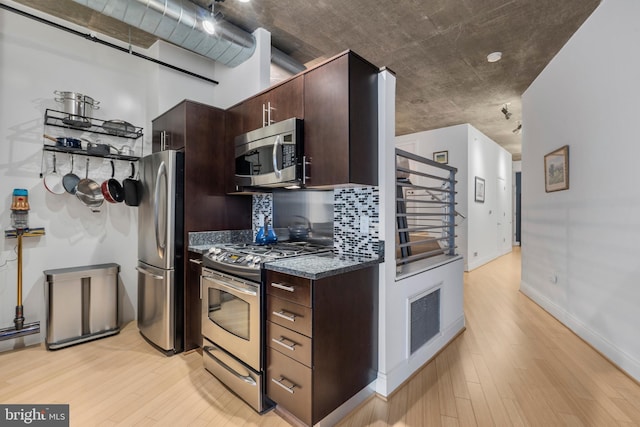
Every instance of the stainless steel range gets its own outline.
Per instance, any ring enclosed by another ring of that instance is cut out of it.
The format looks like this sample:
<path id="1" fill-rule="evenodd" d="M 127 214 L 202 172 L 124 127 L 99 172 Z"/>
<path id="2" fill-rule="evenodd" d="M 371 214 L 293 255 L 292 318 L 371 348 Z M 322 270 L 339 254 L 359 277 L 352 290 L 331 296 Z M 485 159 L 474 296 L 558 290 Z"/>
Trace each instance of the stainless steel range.
<path id="1" fill-rule="evenodd" d="M 214 246 L 204 255 L 201 279 L 203 352 L 204 367 L 257 411 L 262 412 L 272 406 L 265 400 L 263 379 L 264 359 L 263 353 L 264 343 L 264 300 L 261 282 L 263 263 L 283 258 L 331 251 L 331 247 L 315 245 L 303 242 L 270 245 L 244 244 L 227 244 Z"/>

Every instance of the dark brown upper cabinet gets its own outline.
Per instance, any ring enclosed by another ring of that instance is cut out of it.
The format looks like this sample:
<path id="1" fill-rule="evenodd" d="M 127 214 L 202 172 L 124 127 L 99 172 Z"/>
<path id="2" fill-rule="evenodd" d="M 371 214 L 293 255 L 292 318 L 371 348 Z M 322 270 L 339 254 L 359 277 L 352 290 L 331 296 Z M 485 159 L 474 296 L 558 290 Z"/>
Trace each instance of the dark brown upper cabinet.
<path id="1" fill-rule="evenodd" d="M 257 95 L 229 109 L 231 123 L 231 140 L 241 134 L 281 121 L 294 117 L 302 118 L 304 114 L 303 105 L 303 76 L 298 76 Z"/>
<path id="2" fill-rule="evenodd" d="M 329 187 L 345 185 L 378 185 L 378 75 L 379 69 L 351 51 L 347 51 L 304 74 L 304 149 L 306 160 L 306 187 Z"/>
<path id="3" fill-rule="evenodd" d="M 228 109 L 227 136 L 229 143 L 233 148 L 235 137 L 266 125 L 293 117 L 304 118 L 304 140 L 305 186 L 312 188 L 328 188 L 349 185 L 378 185 L 378 68 L 351 51 L 346 51 L 282 83 Z"/>

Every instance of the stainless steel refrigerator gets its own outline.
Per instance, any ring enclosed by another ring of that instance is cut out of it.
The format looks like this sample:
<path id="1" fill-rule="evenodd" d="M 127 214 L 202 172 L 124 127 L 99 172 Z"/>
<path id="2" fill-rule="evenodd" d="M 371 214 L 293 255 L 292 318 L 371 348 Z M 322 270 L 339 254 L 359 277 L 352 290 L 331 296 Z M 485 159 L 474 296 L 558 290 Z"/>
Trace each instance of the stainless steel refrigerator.
<path id="1" fill-rule="evenodd" d="M 184 308 L 184 258 L 184 153 L 170 150 L 150 154 L 140 160 L 140 174 L 142 186 L 142 193 L 138 210 L 138 309 L 137 316 L 139 332 L 152 344 L 167 354 L 183 352 Z"/>

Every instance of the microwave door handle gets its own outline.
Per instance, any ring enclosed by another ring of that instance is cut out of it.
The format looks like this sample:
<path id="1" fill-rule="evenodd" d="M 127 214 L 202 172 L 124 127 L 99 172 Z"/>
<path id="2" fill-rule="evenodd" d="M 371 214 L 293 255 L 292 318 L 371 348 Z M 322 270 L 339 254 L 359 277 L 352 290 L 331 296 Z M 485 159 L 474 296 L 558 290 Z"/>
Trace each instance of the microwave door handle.
<path id="1" fill-rule="evenodd" d="M 160 190 L 160 182 L 163 177 L 167 185 L 167 180 L 166 167 L 163 161 L 158 168 L 155 185 L 154 202 L 154 220 L 155 236 L 158 253 L 161 259 L 164 259 L 166 248 L 166 224 L 162 224 L 162 226 L 165 231 L 165 237 L 164 241 L 161 241 L 160 234 L 159 211 L 161 202 L 160 197 L 161 197 Z M 167 201 L 167 193 L 162 196 L 162 202 L 164 211 L 164 219 L 167 220 L 167 208 L 168 210 Z M 168 185 L 164 186 L 168 191 Z"/>
<path id="2" fill-rule="evenodd" d="M 272 157 L 273 166 L 274 172 L 277 178 L 280 179 L 281 177 L 281 173 L 282 171 L 278 169 L 277 164 L 277 149 L 278 147 L 281 143 L 281 135 L 277 135 L 273 146 Z"/>

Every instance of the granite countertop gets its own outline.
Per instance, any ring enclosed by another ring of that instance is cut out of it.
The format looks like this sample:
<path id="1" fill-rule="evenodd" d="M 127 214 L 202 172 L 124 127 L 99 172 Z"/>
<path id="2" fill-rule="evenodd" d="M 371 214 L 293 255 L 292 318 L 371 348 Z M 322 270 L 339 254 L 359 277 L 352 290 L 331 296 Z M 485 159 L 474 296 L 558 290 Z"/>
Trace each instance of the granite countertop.
<path id="1" fill-rule="evenodd" d="M 265 269 L 315 280 L 352 271 L 382 263 L 385 259 L 381 258 L 372 259 L 364 257 L 354 256 L 337 255 L 329 253 L 329 254 L 307 255 L 276 260 L 264 264 Z"/>

